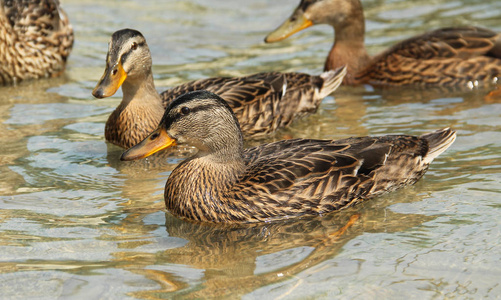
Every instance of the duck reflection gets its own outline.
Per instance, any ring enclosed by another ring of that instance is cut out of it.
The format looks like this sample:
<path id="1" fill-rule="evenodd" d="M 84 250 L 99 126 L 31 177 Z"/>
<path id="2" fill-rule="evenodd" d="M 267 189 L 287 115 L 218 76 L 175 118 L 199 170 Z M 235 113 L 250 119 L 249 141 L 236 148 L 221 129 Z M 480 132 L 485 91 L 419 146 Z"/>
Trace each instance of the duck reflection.
<path id="1" fill-rule="evenodd" d="M 321 216 L 248 226 L 210 225 L 195 223 L 178 219 L 166 213 L 166 229 L 169 239 L 179 238 L 187 242 L 183 245 L 152 254 L 137 252 L 121 252 L 113 254 L 120 267 L 144 276 L 160 285 L 160 289 L 132 292 L 131 296 L 146 299 L 155 299 L 167 297 L 200 298 L 240 297 L 261 287 L 292 279 L 307 270 L 313 271 L 315 266 L 335 257 L 349 241 L 366 232 L 394 232 L 401 231 L 417 226 L 434 218 L 433 216 L 402 214 L 386 209 L 388 201 L 371 205 L 362 205 L 339 212 Z M 191 273 L 196 273 L 201 277 L 197 280 L 182 280 Z"/>

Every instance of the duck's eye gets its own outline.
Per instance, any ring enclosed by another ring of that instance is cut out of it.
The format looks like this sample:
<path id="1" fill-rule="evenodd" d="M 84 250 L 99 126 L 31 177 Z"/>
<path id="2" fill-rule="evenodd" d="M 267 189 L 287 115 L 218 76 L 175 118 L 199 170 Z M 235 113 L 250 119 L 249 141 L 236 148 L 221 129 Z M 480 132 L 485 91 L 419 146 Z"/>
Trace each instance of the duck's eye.
<path id="1" fill-rule="evenodd" d="M 182 107 L 181 109 L 181 113 L 184 115 L 186 115 L 190 113 L 190 108 L 186 107 Z"/>
<path id="2" fill-rule="evenodd" d="M 112 71 L 112 75 L 116 75 L 118 71 L 119 70 L 115 69 Z"/>
<path id="3" fill-rule="evenodd" d="M 139 45 L 135 42 L 133 42 L 131 46 L 131 47 L 132 50 L 136 50 L 138 46 Z"/>
<path id="4" fill-rule="evenodd" d="M 151 140 L 154 140 L 159 137 L 160 134 L 158 132 L 154 132 L 150 137 Z"/>

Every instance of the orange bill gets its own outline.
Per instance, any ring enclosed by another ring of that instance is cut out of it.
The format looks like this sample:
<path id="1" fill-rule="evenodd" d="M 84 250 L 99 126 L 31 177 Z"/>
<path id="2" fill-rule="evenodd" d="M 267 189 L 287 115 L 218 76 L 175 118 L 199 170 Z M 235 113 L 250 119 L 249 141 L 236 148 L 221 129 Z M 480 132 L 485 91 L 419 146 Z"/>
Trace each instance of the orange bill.
<path id="1" fill-rule="evenodd" d="M 295 33 L 300 31 L 313 25 L 312 21 L 306 18 L 301 11 L 296 10 L 291 17 L 287 20 L 275 30 L 269 34 L 265 39 L 265 43 L 270 43 L 280 41 L 287 38 Z"/>
<path id="2" fill-rule="evenodd" d="M 127 74 L 124 70 L 121 61 L 111 68 L 107 66 L 103 75 L 99 82 L 94 89 L 92 93 L 94 97 L 99 98 L 104 98 L 109 97 L 116 93 L 127 77 Z"/>
<path id="3" fill-rule="evenodd" d="M 176 145 L 176 140 L 170 137 L 169 135 L 163 127 L 159 127 L 159 128 L 152 132 L 151 134 L 138 144 L 130 148 L 121 155 L 121 160 L 126 161 L 134 160 L 144 158 L 153 154 L 163 149 L 171 147 Z"/>

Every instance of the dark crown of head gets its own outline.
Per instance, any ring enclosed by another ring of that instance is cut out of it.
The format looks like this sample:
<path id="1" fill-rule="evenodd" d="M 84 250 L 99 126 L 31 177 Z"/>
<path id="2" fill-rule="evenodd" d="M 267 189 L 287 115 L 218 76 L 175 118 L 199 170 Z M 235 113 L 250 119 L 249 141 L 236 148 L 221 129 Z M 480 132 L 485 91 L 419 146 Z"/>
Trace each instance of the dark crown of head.
<path id="1" fill-rule="evenodd" d="M 125 28 L 127 29 L 122 29 L 117 31 L 113 33 L 112 38 L 113 41 L 116 41 L 122 43 L 125 41 L 138 36 L 143 37 L 143 35 L 138 31 L 133 29 Z"/>

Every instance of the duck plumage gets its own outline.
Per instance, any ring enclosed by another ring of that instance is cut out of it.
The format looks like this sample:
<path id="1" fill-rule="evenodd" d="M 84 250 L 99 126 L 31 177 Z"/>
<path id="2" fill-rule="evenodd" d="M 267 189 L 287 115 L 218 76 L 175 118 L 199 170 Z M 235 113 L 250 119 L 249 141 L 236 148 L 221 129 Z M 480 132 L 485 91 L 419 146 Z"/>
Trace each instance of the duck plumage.
<path id="1" fill-rule="evenodd" d="M 179 164 L 168 178 L 164 193 L 167 209 L 179 217 L 202 222 L 228 223 L 261 222 L 307 215 L 318 215 L 352 206 L 362 201 L 415 182 L 423 176 L 432 160 L 449 147 L 455 139 L 455 132 L 448 128 L 420 136 L 392 135 L 377 137 L 358 137 L 334 141 L 328 140 L 294 139 L 266 144 L 244 150 L 242 135 L 236 118 L 224 100 L 212 93 L 205 91 L 198 91 L 188 93 L 176 99 L 167 109 L 158 128 L 142 142 L 126 151 L 122 156 L 123 161 L 137 159 L 178 144 L 194 145 L 199 151 L 196 155 Z"/>
<path id="2" fill-rule="evenodd" d="M 0 0 L 0 62 L 0 84 L 12 84 L 23 80 L 58 76 L 64 71 L 68 57 L 71 51 L 74 39 L 72 26 L 57 0 Z"/>

